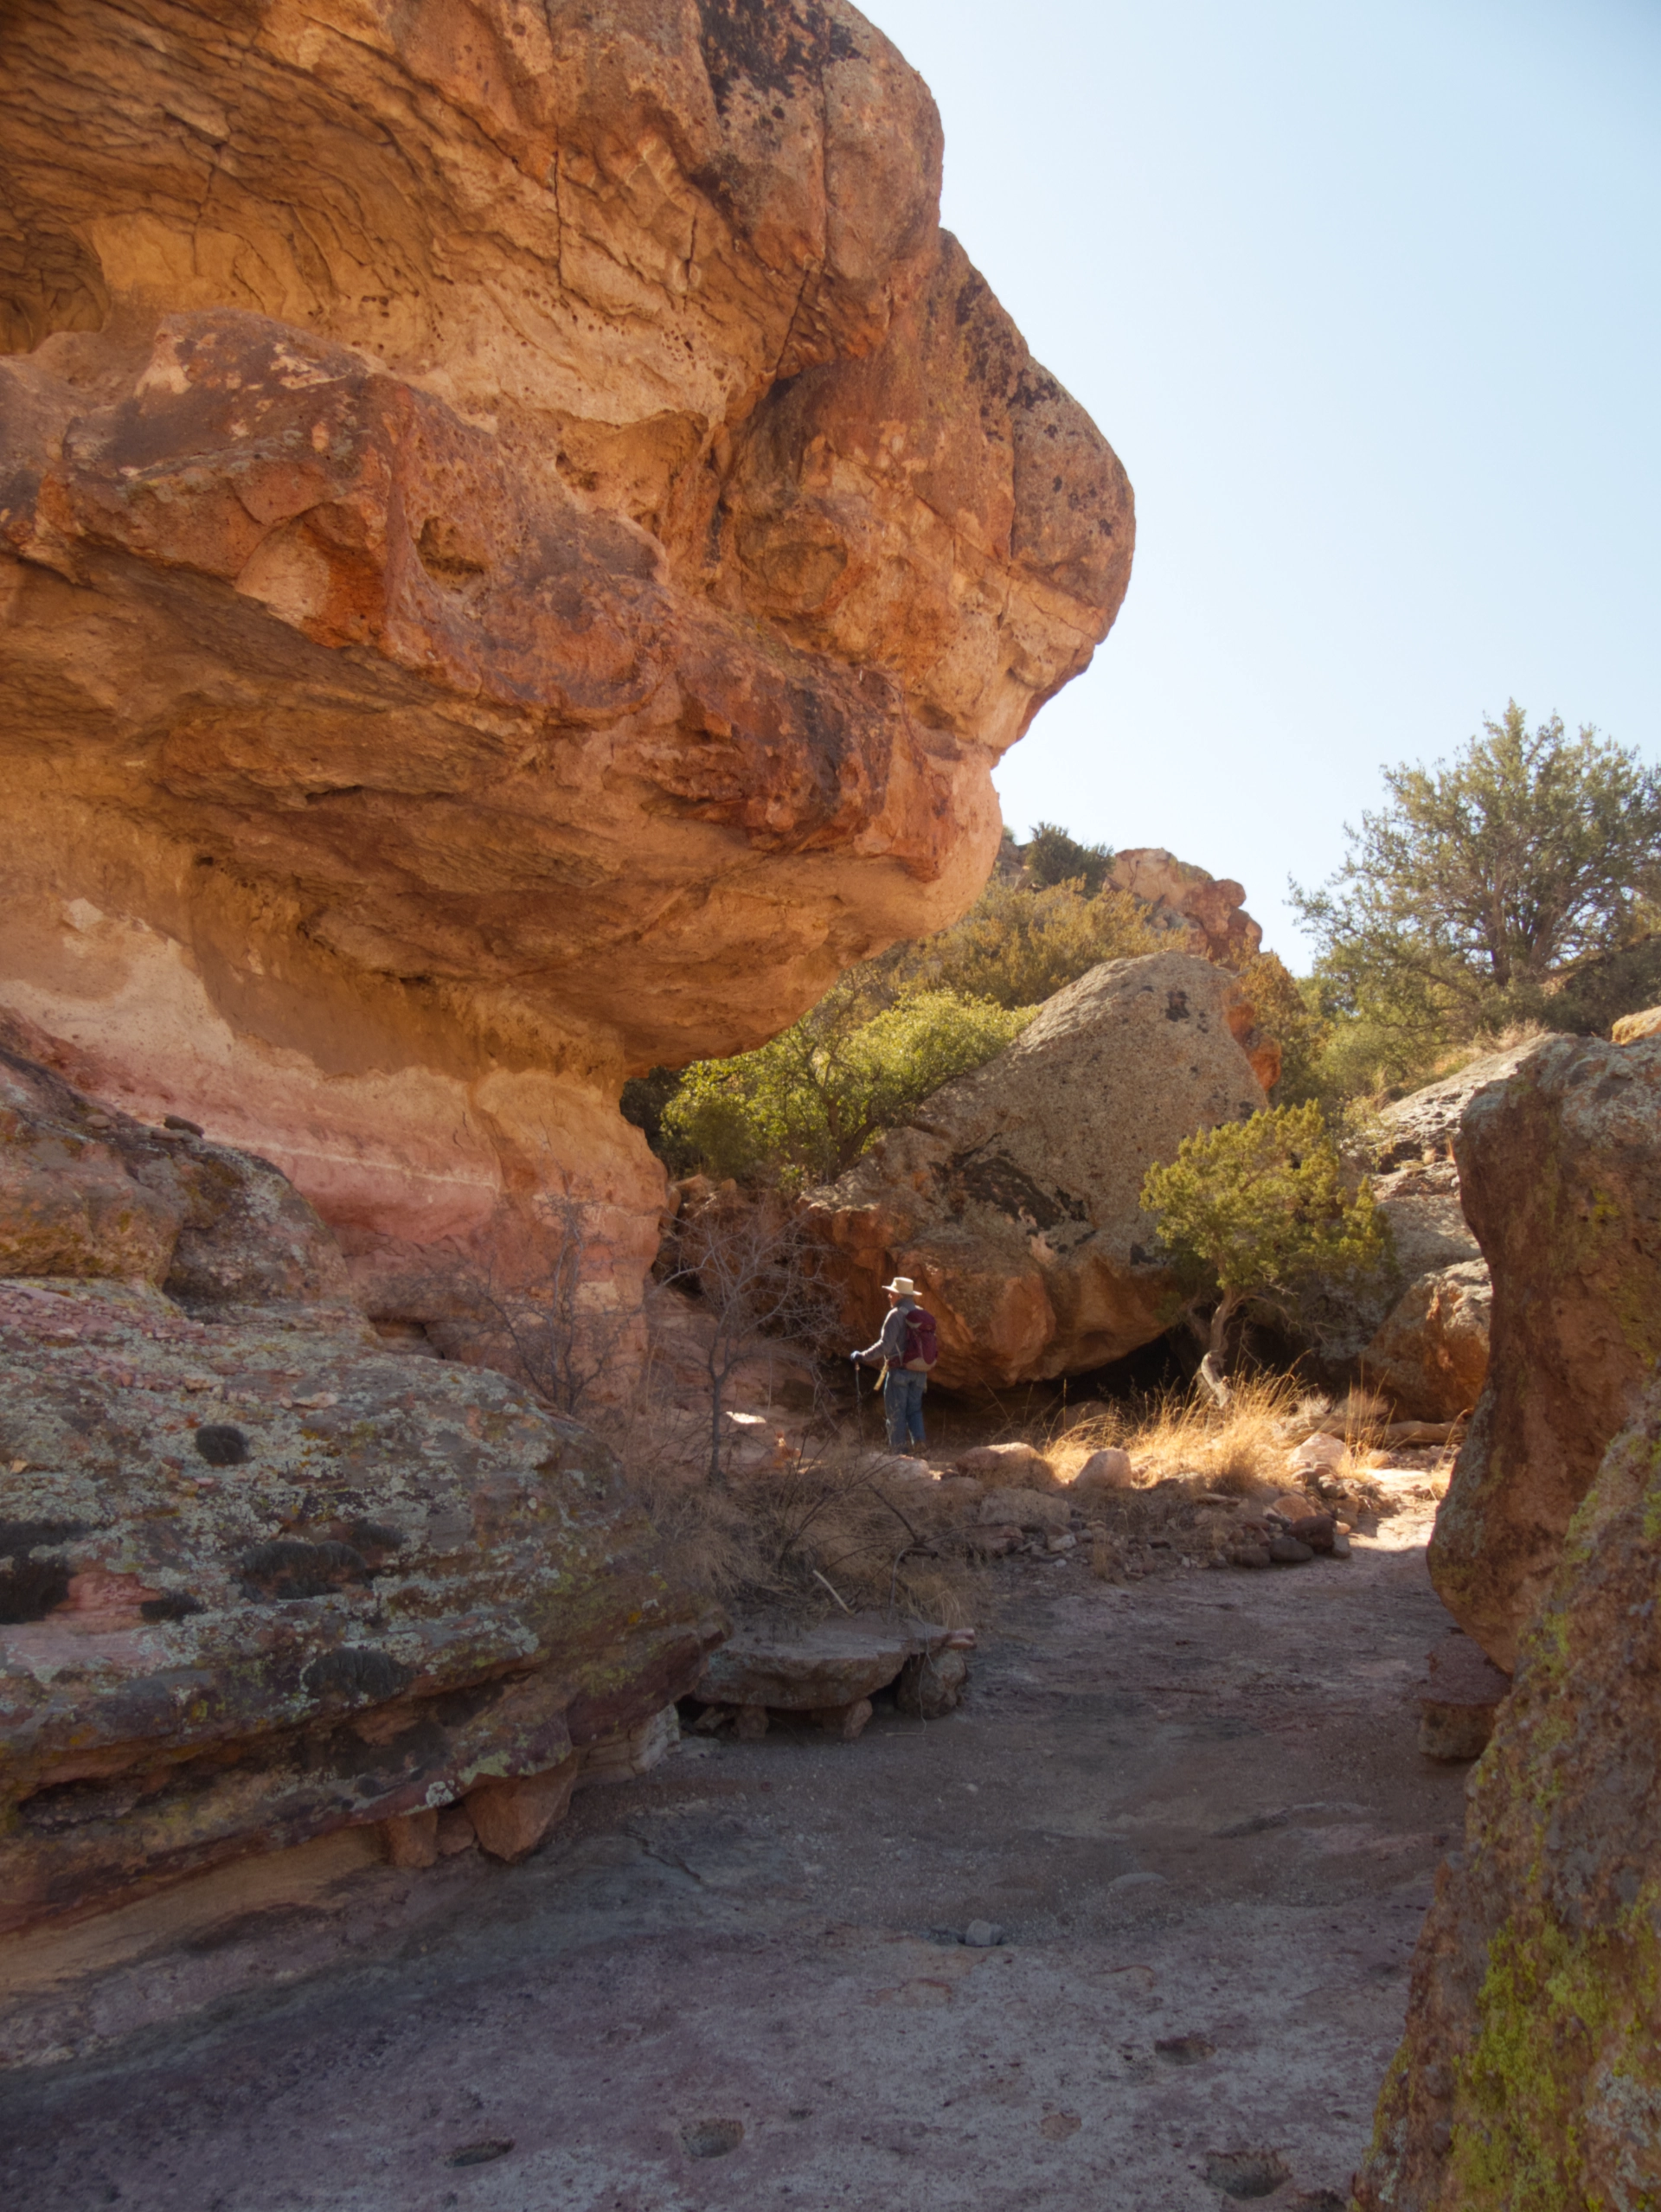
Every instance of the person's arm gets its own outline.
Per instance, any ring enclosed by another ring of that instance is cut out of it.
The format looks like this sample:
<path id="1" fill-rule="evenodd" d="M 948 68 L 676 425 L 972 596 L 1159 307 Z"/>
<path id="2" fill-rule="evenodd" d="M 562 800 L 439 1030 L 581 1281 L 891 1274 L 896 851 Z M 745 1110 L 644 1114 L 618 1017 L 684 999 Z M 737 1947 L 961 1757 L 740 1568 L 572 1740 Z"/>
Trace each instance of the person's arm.
<path id="1" fill-rule="evenodd" d="M 891 1308 L 885 1318 L 878 1339 L 872 1346 L 854 1356 L 862 1363 L 872 1364 L 885 1362 L 892 1366 L 903 1365 L 905 1328 L 904 1309 Z"/>

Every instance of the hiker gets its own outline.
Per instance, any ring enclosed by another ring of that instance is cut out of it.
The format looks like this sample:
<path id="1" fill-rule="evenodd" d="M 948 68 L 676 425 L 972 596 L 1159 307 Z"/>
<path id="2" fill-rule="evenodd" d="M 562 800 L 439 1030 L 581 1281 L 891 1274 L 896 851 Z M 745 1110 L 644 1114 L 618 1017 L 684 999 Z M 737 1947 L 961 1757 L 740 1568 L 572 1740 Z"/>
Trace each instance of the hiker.
<path id="1" fill-rule="evenodd" d="M 882 1384 L 889 1450 L 904 1456 L 914 1443 L 920 1457 L 925 1438 L 922 1404 L 929 1370 L 939 1358 L 935 1319 L 917 1304 L 914 1281 L 898 1275 L 885 1289 L 890 1306 L 878 1338 L 872 1346 L 850 1355 L 856 1364 L 882 1363 Z"/>

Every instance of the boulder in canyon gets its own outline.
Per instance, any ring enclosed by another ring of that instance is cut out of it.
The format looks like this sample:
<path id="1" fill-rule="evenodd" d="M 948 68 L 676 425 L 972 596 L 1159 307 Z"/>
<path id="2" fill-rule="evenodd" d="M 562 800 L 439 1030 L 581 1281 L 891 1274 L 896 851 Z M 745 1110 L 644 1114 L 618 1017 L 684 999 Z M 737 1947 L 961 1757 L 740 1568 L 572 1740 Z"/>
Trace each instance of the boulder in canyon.
<path id="1" fill-rule="evenodd" d="M 1661 2173 L 1661 1887 L 1654 1850 L 1661 1800 L 1655 1746 L 1661 1727 L 1655 1646 L 1661 1554 L 1661 1386 L 1648 1383 L 1570 1525 L 1540 1608 L 1523 1632 L 1516 1677 L 1471 1783 L 1463 1851 L 1444 1863 L 1414 1960 L 1405 2036 L 1381 2093 L 1371 2154 L 1356 2183 L 1360 2212 L 1514 2212 L 1522 2206 L 1599 2205 L 1640 2212 Z"/>
<path id="2" fill-rule="evenodd" d="M 999 837 L 991 769 L 1043 702 L 1085 665 L 1123 598 L 1133 538 L 1131 490 L 1106 440 L 1027 348 L 938 215 L 940 129 L 928 91 L 883 35 L 841 0 L 607 0 L 401 9 L 258 0 L 234 16 L 186 0 L 165 30 L 111 0 L 54 0 L 11 23 L 0 60 L 10 241 L 0 263 L 0 567 L 9 842 L 1 866 L 0 1003 L 35 1025 L 58 1073 L 153 1122 L 173 1111 L 279 1165 L 337 1231 L 377 1318 L 455 1329 L 444 1272 L 481 1264 L 530 1281 L 553 1247 L 579 1247 L 586 1311 L 633 1359 L 663 1196 L 662 1170 L 615 1106 L 628 1074 L 760 1043 L 881 946 L 952 920 L 973 901 Z"/>
<path id="3" fill-rule="evenodd" d="M 1362 1357 L 1363 1375 L 1369 1390 L 1383 1394 L 1410 1422 L 1437 1424 L 1453 1421 L 1474 1407 L 1487 1375 L 1491 1317 L 1491 1286 L 1487 1265 L 1477 1259 L 1422 1274 L 1409 1286 L 1369 1343 Z"/>
<path id="4" fill-rule="evenodd" d="M 1147 1167 L 1173 1158 L 1184 1137 L 1263 1110 L 1267 1098 L 1238 1036 L 1253 1030 L 1256 1014 L 1228 972 L 1183 952 L 1102 964 L 1048 1002 L 1023 1035 L 990 1062 L 945 1086 L 807 1209 L 851 1328 L 865 1327 L 882 1307 L 882 1285 L 895 1273 L 911 1275 L 939 1326 L 939 1382 L 957 1389 L 990 1388 L 1092 1369 L 1159 1337 L 1177 1318 L 1173 1279 L 1138 1198 Z"/>
<path id="5" fill-rule="evenodd" d="M 857 1615 L 794 1629 L 743 1624 L 709 1659 L 696 1693 L 708 1705 L 764 1714 L 768 1710 L 844 1716 L 901 1677 L 910 1663 L 973 1649 L 973 1632 L 872 1615 Z M 960 1685 L 967 1672 L 954 1663 L 938 1677 Z M 868 1704 L 853 1733 L 870 1716 Z"/>
<path id="6" fill-rule="evenodd" d="M 1647 1038 L 1624 1047 L 1594 1039 L 1555 1036 L 1530 1048 L 1508 1078 L 1477 1092 L 1463 1112 L 1456 1146 L 1463 1205 L 1492 1278 L 1491 1347 L 1486 1382 L 1463 1443 L 1428 1552 L 1433 1580 L 1451 1613 L 1503 1670 L 1512 1669 L 1523 1626 L 1555 1571 L 1569 1522 L 1661 1353 L 1661 1039 Z"/>
<path id="7" fill-rule="evenodd" d="M 652 1529 L 625 1494 L 612 1455 L 593 1433 L 548 1414 L 499 1375 L 389 1353 L 339 1292 L 346 1271 L 325 1227 L 270 1165 L 189 1135 L 149 1131 L 9 1054 L 0 1133 L 0 1247 L 53 1268 L 0 1285 L 0 1927 L 74 1918 L 234 1859 L 385 1819 L 394 1862 L 420 1864 L 445 1843 L 422 1817 L 484 1792 L 471 1832 L 507 1857 L 528 1850 L 562 1805 L 586 1751 L 632 1737 L 693 1682 L 721 1624 L 665 1577 Z M 106 1199 L 125 1176 L 161 1241 L 110 1234 Z"/>

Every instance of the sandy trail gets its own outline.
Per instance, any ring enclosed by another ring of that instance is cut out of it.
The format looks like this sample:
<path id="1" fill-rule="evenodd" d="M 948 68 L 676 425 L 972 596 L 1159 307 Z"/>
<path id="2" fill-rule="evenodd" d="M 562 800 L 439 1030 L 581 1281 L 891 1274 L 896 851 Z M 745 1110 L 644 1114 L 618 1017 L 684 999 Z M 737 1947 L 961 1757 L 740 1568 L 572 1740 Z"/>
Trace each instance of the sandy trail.
<path id="1" fill-rule="evenodd" d="M 1461 1819 L 1465 1771 L 1421 1759 L 1408 1690 L 1446 1619 L 1423 1568 L 1427 1506 L 1338 1562 L 1266 1573 L 1181 1573 L 1114 1589 L 1075 1562 L 1011 1566 L 1004 1613 L 961 1713 L 927 1726 L 882 1712 L 856 1746 L 775 1731 L 761 1744 L 689 1743 L 645 1779 L 585 1794 L 546 1851 L 514 1869 L 459 1857 L 426 1875 L 359 1871 L 328 1892 L 29 2001 L 27 2034 L 61 2055 L 0 2074 L 0 2198 L 30 2212 L 749 2212 L 749 2208 L 1200 2212 L 1265 2192 L 1276 2205 L 1340 2204 L 1403 2013 L 1408 1963 L 1437 1863 Z M 956 1935 L 977 1919 L 1002 1924 L 1003 1945 L 970 1949 Z"/>

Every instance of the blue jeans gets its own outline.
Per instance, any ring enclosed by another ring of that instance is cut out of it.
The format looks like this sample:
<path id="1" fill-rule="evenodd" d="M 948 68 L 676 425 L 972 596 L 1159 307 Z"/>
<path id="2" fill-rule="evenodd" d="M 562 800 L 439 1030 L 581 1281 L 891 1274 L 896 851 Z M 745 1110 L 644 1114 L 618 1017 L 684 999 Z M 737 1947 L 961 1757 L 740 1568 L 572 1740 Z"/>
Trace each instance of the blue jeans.
<path id="1" fill-rule="evenodd" d="M 921 1372 L 889 1369 L 882 1386 L 888 1446 L 893 1452 L 903 1452 L 909 1439 L 919 1444 L 924 1443 L 923 1400 L 927 1377 Z"/>

